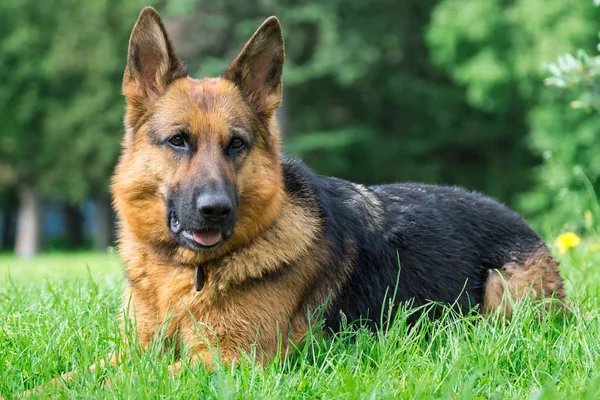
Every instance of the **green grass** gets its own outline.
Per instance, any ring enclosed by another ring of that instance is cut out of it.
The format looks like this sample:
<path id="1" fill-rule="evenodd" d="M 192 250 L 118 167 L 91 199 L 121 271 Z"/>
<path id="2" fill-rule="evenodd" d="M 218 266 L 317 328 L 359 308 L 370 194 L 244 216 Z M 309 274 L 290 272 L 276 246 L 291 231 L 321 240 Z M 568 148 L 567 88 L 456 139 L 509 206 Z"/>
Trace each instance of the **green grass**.
<path id="1" fill-rule="evenodd" d="M 108 253 L 92 253 L 88 252 L 76 253 L 51 253 L 30 259 L 17 259 L 11 254 L 0 254 L 0 285 L 5 285 L 10 279 L 19 284 L 39 283 L 46 278 L 71 280 L 81 278 L 98 277 L 110 274 L 121 273 L 121 263 L 115 251 Z"/>
<path id="2" fill-rule="evenodd" d="M 118 328 L 122 277 L 119 261 L 114 254 L 47 255 L 28 262 L 19 261 L 7 255 L 0 256 L 0 396 L 15 397 L 67 371 L 75 370 L 74 380 L 63 387 L 47 387 L 40 397 L 145 398 L 279 398 L 360 399 L 398 398 L 507 399 L 600 398 L 600 252 L 594 238 L 588 240 L 561 257 L 561 269 L 567 278 L 567 292 L 574 312 L 567 318 L 544 314 L 543 306 L 528 303 L 520 307 L 512 320 L 505 323 L 489 318 L 448 316 L 441 321 L 422 320 L 411 330 L 405 323 L 410 311 L 402 311 L 387 333 L 372 334 L 364 330 L 331 338 L 312 335 L 292 354 L 283 361 L 263 366 L 255 365 L 250 358 L 233 367 L 223 366 L 212 372 L 184 365 L 182 373 L 174 379 L 169 378 L 168 365 L 173 362 L 173 354 L 159 355 L 157 351 L 142 353 L 129 352 L 129 357 L 121 365 L 92 374 L 85 369 L 124 343 Z M 101 384 L 107 377 L 112 384 L 107 388 Z"/>

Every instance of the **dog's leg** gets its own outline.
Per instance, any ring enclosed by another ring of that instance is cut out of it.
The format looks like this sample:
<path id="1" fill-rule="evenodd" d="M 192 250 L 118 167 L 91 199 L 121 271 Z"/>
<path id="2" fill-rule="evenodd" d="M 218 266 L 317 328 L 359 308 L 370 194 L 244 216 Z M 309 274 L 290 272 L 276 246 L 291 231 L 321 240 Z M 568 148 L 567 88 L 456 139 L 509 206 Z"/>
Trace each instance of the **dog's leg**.
<path id="1" fill-rule="evenodd" d="M 73 380 L 74 371 L 70 371 L 59 376 L 61 377 L 54 378 L 45 384 L 39 386 L 35 389 L 29 390 L 23 393 L 23 397 L 29 397 L 35 393 L 39 393 L 43 392 L 44 388 L 50 386 L 61 387 Z M 115 367 L 122 361 L 122 353 L 116 351 L 109 354 L 106 358 L 101 360 L 97 363 L 90 365 L 88 368 L 90 372 L 95 373 L 100 369 L 104 369 L 108 366 Z M 103 383 L 103 386 L 110 386 L 110 380 Z M 104 361 L 108 359 L 108 362 Z"/>
<path id="2" fill-rule="evenodd" d="M 212 350 L 203 345 L 191 351 L 188 357 L 188 365 L 195 367 L 201 365 L 205 368 L 212 371 L 215 370 L 217 365 L 213 353 L 216 349 Z M 168 366 L 169 376 L 173 379 L 181 372 L 183 365 L 181 360 L 180 360 Z M 233 360 L 228 357 L 224 357 L 223 353 L 220 354 L 221 361 L 225 363 L 231 363 Z"/>

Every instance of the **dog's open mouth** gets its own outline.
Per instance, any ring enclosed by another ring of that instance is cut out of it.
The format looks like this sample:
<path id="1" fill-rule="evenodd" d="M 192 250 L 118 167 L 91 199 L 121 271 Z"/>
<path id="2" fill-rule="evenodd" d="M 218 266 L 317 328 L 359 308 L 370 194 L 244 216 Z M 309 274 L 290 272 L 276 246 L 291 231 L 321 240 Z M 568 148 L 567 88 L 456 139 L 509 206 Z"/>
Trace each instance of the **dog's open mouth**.
<path id="1" fill-rule="evenodd" d="M 169 220 L 170 230 L 176 235 L 184 239 L 184 241 L 190 244 L 194 247 L 208 248 L 215 247 L 223 241 L 223 234 L 221 229 L 216 228 L 212 228 L 197 230 L 192 230 L 184 229 L 174 212 L 171 212 Z"/>
<path id="2" fill-rule="evenodd" d="M 210 247 L 215 245 L 219 243 L 222 239 L 222 234 L 220 230 L 216 230 L 196 231 L 188 231 L 186 230 L 182 231 L 182 235 L 189 239 L 194 241 L 199 244 L 206 247 Z"/>

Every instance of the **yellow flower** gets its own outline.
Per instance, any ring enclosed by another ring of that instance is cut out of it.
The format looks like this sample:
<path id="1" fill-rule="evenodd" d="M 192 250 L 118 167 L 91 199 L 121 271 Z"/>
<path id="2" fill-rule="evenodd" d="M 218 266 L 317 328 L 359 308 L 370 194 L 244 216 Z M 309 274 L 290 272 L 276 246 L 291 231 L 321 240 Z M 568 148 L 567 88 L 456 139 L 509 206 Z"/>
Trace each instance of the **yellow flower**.
<path id="1" fill-rule="evenodd" d="M 579 236 L 573 232 L 566 232 L 560 235 L 559 235 L 554 244 L 558 247 L 560 253 L 563 254 L 570 248 L 576 247 L 582 242 Z"/>

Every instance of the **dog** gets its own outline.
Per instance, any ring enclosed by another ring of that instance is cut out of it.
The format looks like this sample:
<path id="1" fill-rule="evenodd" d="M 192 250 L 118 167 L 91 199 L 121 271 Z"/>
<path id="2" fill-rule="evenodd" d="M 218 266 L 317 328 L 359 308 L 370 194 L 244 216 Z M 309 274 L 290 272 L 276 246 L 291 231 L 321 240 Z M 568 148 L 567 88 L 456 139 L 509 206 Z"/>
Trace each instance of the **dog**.
<path id="1" fill-rule="evenodd" d="M 311 313 L 321 308 L 325 329 L 336 332 L 343 321 L 364 321 L 374 329 L 381 325 L 381 314 L 392 314 L 400 303 L 416 308 L 432 302 L 450 305 L 461 312 L 500 313 L 510 317 L 514 303 L 502 300 L 505 294 L 517 300 L 524 298 L 565 298 L 558 263 L 542 240 L 518 214 L 490 198 L 461 188 L 411 183 L 367 187 L 336 178 L 314 174 L 300 161 L 282 156 L 275 112 L 281 104 L 284 46 L 280 23 L 274 16 L 265 20 L 220 78 L 191 79 L 179 58 L 157 11 L 145 7 L 131 33 L 122 90 L 126 99 L 125 132 L 122 151 L 112 182 L 113 203 L 119 217 L 119 252 L 125 265 L 126 285 L 123 300 L 142 344 L 148 346 L 164 326 L 166 336 L 179 346 L 186 345 L 195 360 L 209 366 L 217 359 L 230 364 L 255 347 L 259 359 L 266 363 L 302 340 L 311 324 Z"/>

